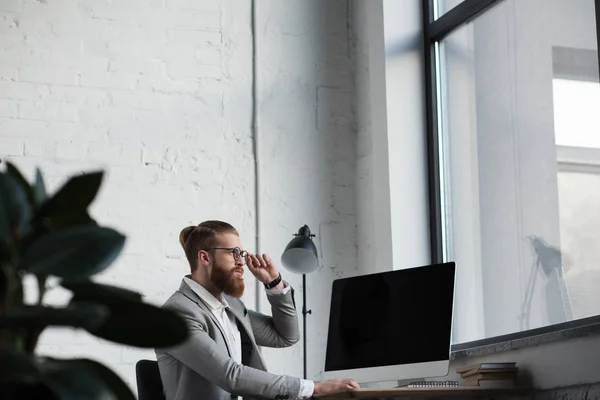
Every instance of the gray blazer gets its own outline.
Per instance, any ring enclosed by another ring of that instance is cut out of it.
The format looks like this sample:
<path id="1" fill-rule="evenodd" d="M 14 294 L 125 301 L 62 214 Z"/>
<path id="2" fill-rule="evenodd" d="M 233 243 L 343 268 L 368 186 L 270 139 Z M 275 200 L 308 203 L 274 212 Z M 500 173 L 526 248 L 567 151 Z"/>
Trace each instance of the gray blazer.
<path id="1" fill-rule="evenodd" d="M 242 344 L 242 365 L 237 364 L 233 359 L 222 329 L 208 307 L 183 280 L 180 287 L 166 302 L 163 307 L 176 311 L 184 318 L 190 329 L 190 338 L 184 343 L 175 347 L 155 350 L 166 400 L 231 400 L 243 395 L 245 399 L 274 399 L 278 400 L 295 399 L 300 389 L 300 378 L 278 375 L 266 372 L 266 366 L 257 346 L 274 347 L 286 347 L 297 343 L 300 337 L 294 298 L 293 287 L 284 295 L 268 295 L 273 317 L 246 309 L 243 302 L 236 298 L 225 296 L 231 310 L 236 318 Z"/>

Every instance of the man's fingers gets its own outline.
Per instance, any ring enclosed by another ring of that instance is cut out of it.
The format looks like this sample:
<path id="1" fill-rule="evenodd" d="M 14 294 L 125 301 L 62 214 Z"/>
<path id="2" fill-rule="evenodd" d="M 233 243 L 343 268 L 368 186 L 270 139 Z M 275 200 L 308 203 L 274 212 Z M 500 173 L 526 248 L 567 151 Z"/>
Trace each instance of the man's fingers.
<path id="1" fill-rule="evenodd" d="M 356 389 L 360 388 L 360 387 L 356 381 L 352 379 L 340 379 L 339 382 L 340 386 L 345 389 Z"/>
<path id="2" fill-rule="evenodd" d="M 258 267 L 259 265 L 259 264 L 258 260 L 254 254 L 248 254 L 247 259 L 247 264 L 250 269 L 254 269 Z"/>
<path id="3" fill-rule="evenodd" d="M 272 260 L 269 255 L 265 254 L 263 254 L 263 260 L 264 260 L 266 265 L 268 265 L 272 263 Z"/>
<path id="4" fill-rule="evenodd" d="M 266 267 L 266 263 L 262 255 L 258 254 L 256 256 L 258 260 L 258 265 L 256 266 L 265 267 Z"/>
<path id="5" fill-rule="evenodd" d="M 266 269 L 271 265 L 272 261 L 270 257 L 266 254 L 254 254 L 248 253 L 246 263 L 250 270 Z"/>
<path id="6" fill-rule="evenodd" d="M 351 387 L 351 388 L 355 388 L 356 389 L 360 388 L 360 387 L 356 381 L 352 380 L 351 381 L 350 379 L 349 384 Z"/>

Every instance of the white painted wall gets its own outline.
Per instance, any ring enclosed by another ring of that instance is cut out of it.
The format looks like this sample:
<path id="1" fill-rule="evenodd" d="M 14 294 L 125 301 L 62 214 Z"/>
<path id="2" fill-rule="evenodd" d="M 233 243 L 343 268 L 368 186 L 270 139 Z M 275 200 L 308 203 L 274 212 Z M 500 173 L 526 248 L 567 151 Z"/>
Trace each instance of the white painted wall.
<path id="1" fill-rule="evenodd" d="M 383 24 L 383 1 L 369 1 L 353 0 L 351 4 L 353 36 L 355 47 L 356 124 L 357 128 L 356 195 L 357 207 L 359 211 L 357 222 L 358 267 L 361 274 L 391 270 L 393 265 L 393 249 L 391 217 L 389 144 L 388 139 L 387 120 L 385 46 Z"/>
<path id="2" fill-rule="evenodd" d="M 361 273 L 378 272 L 428 264 L 430 259 L 429 249 L 427 180 L 422 37 L 421 1 L 369 1 L 353 0 L 353 19 L 356 42 L 356 118 L 358 130 L 357 171 L 357 184 L 359 269 Z"/>
<path id="3" fill-rule="evenodd" d="M 405 1 L 383 0 L 384 18 L 386 99 L 386 109 L 389 161 L 389 168 L 393 257 L 393 270 L 424 265 L 430 262 L 428 181 L 427 174 L 426 133 L 423 45 L 422 10 L 422 2 L 417 0 Z"/>
<path id="4" fill-rule="evenodd" d="M 70 174 L 102 167 L 108 174 L 91 213 L 102 223 L 118 228 L 129 237 L 123 255 L 99 280 L 142 292 L 150 303 L 161 304 L 178 286 L 188 267 L 177 239 L 181 227 L 210 218 L 225 219 L 239 228 L 245 248 L 255 252 L 254 162 L 251 143 L 251 56 L 250 2 L 208 0 L 124 1 L 107 3 L 88 0 L 49 2 L 18 0 L 0 3 L 0 156 L 15 162 L 30 178 L 36 165 L 45 172 L 50 189 L 56 189 Z M 305 222 L 316 232 L 321 268 L 309 276 L 309 334 L 310 376 L 318 376 L 322 368 L 331 279 L 356 272 L 357 243 L 356 239 L 354 87 L 346 1 L 259 1 L 257 19 L 260 180 L 260 251 L 270 253 L 276 260 L 293 233 Z M 50 328 L 42 337 L 39 352 L 61 357 L 86 356 L 105 362 L 135 387 L 134 364 L 139 358 L 154 358 L 153 352 L 127 348 L 98 340 L 85 333 Z M 302 375 L 302 343 L 290 349 L 265 353 L 271 372 Z M 297 305 L 301 307 L 300 277 L 281 271 L 297 290 Z M 57 290 L 48 296 L 48 303 L 66 302 L 69 293 Z M 251 308 L 257 303 L 252 283 L 243 298 Z M 267 300 L 260 301 L 262 311 Z"/>
<path id="5" fill-rule="evenodd" d="M 265 249 L 279 254 L 301 226 L 307 224 L 314 234 L 319 256 L 319 268 L 307 276 L 307 308 L 313 312 L 307 316 L 307 378 L 321 379 L 324 366 L 332 279 L 356 274 L 357 260 L 356 224 L 357 216 L 355 188 L 356 174 L 356 132 L 354 118 L 353 44 L 350 39 L 348 22 L 349 8 L 346 0 L 327 1 L 261 0 L 257 4 L 258 83 L 261 207 L 261 240 Z M 302 342 L 289 349 L 264 349 L 269 367 L 278 372 L 301 376 L 303 372 L 302 356 L 303 346 Z M 286 278 L 297 288 L 296 302 L 301 320 L 302 295 L 301 276 L 285 273 Z M 261 311 L 269 311 L 266 297 L 261 295 Z"/>

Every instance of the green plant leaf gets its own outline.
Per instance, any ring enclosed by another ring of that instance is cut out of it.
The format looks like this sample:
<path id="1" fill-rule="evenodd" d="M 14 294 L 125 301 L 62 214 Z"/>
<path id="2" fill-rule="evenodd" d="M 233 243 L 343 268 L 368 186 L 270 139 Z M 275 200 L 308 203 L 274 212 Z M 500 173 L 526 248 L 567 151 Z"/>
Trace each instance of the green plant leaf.
<path id="1" fill-rule="evenodd" d="M 9 264 L 11 261 L 11 250 L 8 243 L 0 239 L 0 263 Z M 2 208 L 1 204 L 0 206 L 0 210 Z"/>
<path id="2" fill-rule="evenodd" d="M 96 222 L 89 214 L 87 210 L 75 210 L 68 214 L 63 214 L 58 218 L 47 218 L 44 222 L 46 229 L 43 233 L 45 233 L 54 230 L 60 230 L 80 226 L 89 225 L 93 225 L 97 226 Z"/>
<path id="3" fill-rule="evenodd" d="M 2 304 L 5 300 L 8 284 L 8 280 L 6 275 L 2 268 L 0 268 L 0 304 Z"/>
<path id="4" fill-rule="evenodd" d="M 177 315 L 171 311 L 159 308 L 142 302 L 142 295 L 136 292 L 113 286 L 86 281 L 75 282 L 71 281 L 64 281 L 60 284 L 74 293 L 70 304 L 76 304 L 80 302 L 88 302 L 105 305 L 109 308 L 110 312 L 106 320 L 97 329 L 88 329 L 89 332 L 104 339 L 123 344 L 146 348 L 167 347 L 180 343 L 188 337 L 188 328 L 184 321 Z"/>
<path id="5" fill-rule="evenodd" d="M 16 327 L 30 329 L 42 329 L 48 326 L 68 326 L 77 328 L 94 329 L 100 326 L 106 319 L 110 311 L 105 305 L 81 302 L 76 304 L 71 304 L 64 308 L 57 308 L 41 306 L 25 306 L 12 308 L 5 314 L 0 315 L 0 328 L 12 328 Z"/>
<path id="6" fill-rule="evenodd" d="M 135 400 L 135 396 L 129 388 L 115 373 L 105 366 L 92 360 L 84 359 L 63 360 L 48 358 L 41 358 L 37 360 L 23 353 L 17 352 L 11 349 L 1 349 L 0 354 L 0 398 L 17 399 L 96 399 Z"/>
<path id="7" fill-rule="evenodd" d="M 135 400 L 136 398 L 129 388 L 115 373 L 105 366 L 95 361 L 84 359 L 63 360 L 46 358 L 39 361 L 40 368 L 44 374 L 46 383 L 57 396 L 59 399 L 72 399 L 107 400 L 111 399 L 120 400 Z"/>
<path id="8" fill-rule="evenodd" d="M 92 301 L 106 305 L 110 310 L 110 315 L 100 327 L 88 331 L 98 337 L 121 344 L 144 348 L 158 348 L 174 346 L 186 340 L 189 334 L 187 325 L 179 316 L 172 311 L 126 298 L 110 296 L 86 296 L 82 297 L 87 301 Z M 83 299 L 75 294 L 70 302 L 75 303 Z"/>
<path id="9" fill-rule="evenodd" d="M 0 383 L 12 382 L 25 383 L 29 384 L 41 382 L 43 379 L 43 375 L 32 358 L 26 354 L 4 347 L 6 348 L 0 348 Z"/>
<path id="10" fill-rule="evenodd" d="M 28 182 L 15 165 L 9 162 L 6 162 L 7 168 L 7 173 L 12 176 L 15 180 L 21 187 L 26 194 L 32 208 L 35 204 L 35 201 L 33 189 Z"/>
<path id="11" fill-rule="evenodd" d="M 23 285 L 17 270 L 7 263 L 2 263 L 0 266 L 0 309 L 6 309 L 6 307 L 17 307 L 23 304 Z"/>
<path id="12" fill-rule="evenodd" d="M 88 280 L 84 281 L 75 281 L 63 280 L 61 283 L 62 286 L 72 291 L 79 301 L 94 301 L 101 300 L 106 301 L 106 299 L 113 300 L 125 299 L 127 300 L 137 302 L 142 302 L 142 296 L 140 293 L 114 286 L 96 283 Z"/>
<path id="13" fill-rule="evenodd" d="M 38 167 L 36 169 L 35 183 L 33 187 L 34 197 L 36 204 L 41 204 L 47 200 L 47 194 L 43 177 L 41 172 Z"/>
<path id="14" fill-rule="evenodd" d="M 103 174 L 102 170 L 73 177 L 60 188 L 55 195 L 46 201 L 41 207 L 37 215 L 37 219 L 54 228 L 59 228 L 82 223 L 81 216 L 88 216 L 82 220 L 84 224 L 90 220 L 87 209 L 97 194 L 102 182 Z"/>
<path id="15" fill-rule="evenodd" d="M 14 176 L 8 173 L 0 173 L 0 240 L 8 241 L 11 237 L 18 238 L 22 237 L 27 230 L 32 214 L 32 210 L 27 198 L 27 194 L 23 187 Z"/>
<path id="16" fill-rule="evenodd" d="M 18 183 L 24 187 L 29 187 L 30 189 L 30 186 L 28 182 L 24 177 L 22 174 L 14 164 L 10 162 L 5 162 L 5 163 L 7 167 L 6 172 L 10 175 L 14 177 L 18 182 Z"/>
<path id="17" fill-rule="evenodd" d="M 26 248 L 22 259 L 21 268 L 35 275 L 55 276 L 75 280 L 84 279 L 105 269 L 112 263 L 122 250 L 125 242 L 125 237 L 113 229 L 94 226 L 81 226 L 72 228 L 51 232 L 38 239 Z"/>

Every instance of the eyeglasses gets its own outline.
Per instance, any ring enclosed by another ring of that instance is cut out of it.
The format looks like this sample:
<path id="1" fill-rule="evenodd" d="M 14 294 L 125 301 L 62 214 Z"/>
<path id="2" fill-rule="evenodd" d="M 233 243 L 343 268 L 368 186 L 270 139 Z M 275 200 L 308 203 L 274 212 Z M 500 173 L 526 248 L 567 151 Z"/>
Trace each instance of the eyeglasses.
<path id="1" fill-rule="evenodd" d="M 240 257 L 246 258 L 248 254 L 248 252 L 244 250 L 242 250 L 238 247 L 233 247 L 235 248 L 211 248 L 206 250 L 226 250 L 232 252 L 233 256 L 235 260 L 239 260 Z"/>

